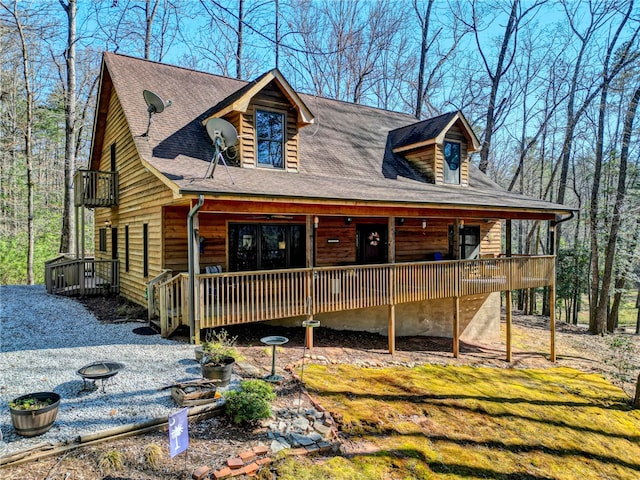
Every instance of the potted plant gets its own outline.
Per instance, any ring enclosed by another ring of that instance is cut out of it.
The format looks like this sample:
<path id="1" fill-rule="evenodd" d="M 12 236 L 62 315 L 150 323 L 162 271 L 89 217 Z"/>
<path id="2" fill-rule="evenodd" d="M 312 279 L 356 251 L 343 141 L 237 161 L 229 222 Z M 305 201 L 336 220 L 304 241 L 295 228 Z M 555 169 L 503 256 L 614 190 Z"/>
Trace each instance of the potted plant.
<path id="1" fill-rule="evenodd" d="M 233 366 L 240 357 L 238 350 L 235 347 L 237 341 L 237 337 L 231 337 L 226 330 L 223 329 L 218 332 L 214 331 L 208 334 L 206 340 L 202 345 L 202 349 L 203 353 L 200 361 L 202 370 L 203 377 L 209 379 L 218 380 L 217 387 L 223 387 L 228 385 L 231 377 Z"/>
<path id="2" fill-rule="evenodd" d="M 44 433 L 50 429 L 57 418 L 60 402 L 60 395 L 53 392 L 38 392 L 21 396 L 9 402 L 10 413 L 14 428 L 19 435 L 30 437 L 39 435 Z"/>

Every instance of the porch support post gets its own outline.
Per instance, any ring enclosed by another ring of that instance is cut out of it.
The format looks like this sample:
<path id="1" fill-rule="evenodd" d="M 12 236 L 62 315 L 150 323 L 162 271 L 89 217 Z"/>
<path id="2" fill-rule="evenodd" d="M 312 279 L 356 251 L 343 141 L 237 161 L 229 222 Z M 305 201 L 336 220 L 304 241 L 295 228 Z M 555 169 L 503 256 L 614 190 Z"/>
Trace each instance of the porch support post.
<path id="1" fill-rule="evenodd" d="M 389 354 L 394 354 L 395 350 L 395 291 L 396 287 L 395 270 L 393 266 L 390 266 L 388 279 L 389 283 L 388 288 L 389 301 L 388 308 L 388 346 Z M 395 217 L 389 217 L 388 222 L 388 249 L 387 256 L 389 264 L 395 264 Z"/>
<path id="2" fill-rule="evenodd" d="M 307 238 L 306 247 L 306 267 L 312 270 L 315 265 L 315 242 L 316 234 L 315 230 L 314 217 L 310 215 L 306 215 L 306 234 Z M 313 271 L 309 271 L 307 275 L 305 294 L 305 299 L 307 311 L 307 320 L 313 320 L 314 308 L 314 298 L 313 298 L 315 275 Z M 306 327 L 305 332 L 305 344 L 308 349 L 313 349 L 313 327 Z"/>
<path id="3" fill-rule="evenodd" d="M 393 355 L 395 351 L 395 304 L 388 304 L 388 341 L 389 353 Z"/>
<path id="4" fill-rule="evenodd" d="M 510 277 L 507 282 L 507 289 L 505 293 L 506 326 L 506 361 L 511 363 L 512 359 L 512 302 L 511 281 Z M 505 228 L 505 251 L 506 257 L 512 257 L 512 220 L 507 218 Z M 509 278 L 511 275 L 511 269 L 509 266 Z"/>
<path id="5" fill-rule="evenodd" d="M 505 296 L 506 322 L 506 361 L 511 363 L 512 359 L 512 298 L 512 294 L 510 289 L 505 292 Z"/>
<path id="6" fill-rule="evenodd" d="M 456 296 L 454 299 L 454 306 L 453 329 L 453 354 L 454 358 L 459 358 L 459 336 L 460 302 L 460 297 Z"/>
<path id="7" fill-rule="evenodd" d="M 454 230 L 452 242 L 453 244 L 453 259 L 458 260 L 460 259 L 460 232 L 461 222 L 459 218 L 455 218 L 454 221 L 453 228 Z"/>
<path id="8" fill-rule="evenodd" d="M 550 327 L 550 362 L 556 362 L 555 339 L 555 308 L 556 298 L 555 300 L 556 292 L 556 267 L 555 257 L 552 261 L 552 268 L 551 283 L 549 286 L 549 305 Z M 549 236 L 550 240 L 549 245 L 550 254 L 555 256 L 555 233 L 556 221 L 549 221 Z"/>

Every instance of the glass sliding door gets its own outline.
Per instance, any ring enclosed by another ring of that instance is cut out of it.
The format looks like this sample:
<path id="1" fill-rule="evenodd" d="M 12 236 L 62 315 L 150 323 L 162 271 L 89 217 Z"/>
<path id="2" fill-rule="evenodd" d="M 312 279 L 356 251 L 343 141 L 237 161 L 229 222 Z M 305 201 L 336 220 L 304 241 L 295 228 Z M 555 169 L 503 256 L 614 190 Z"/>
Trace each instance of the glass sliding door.
<path id="1" fill-rule="evenodd" d="M 229 271 L 246 271 L 280 269 L 305 267 L 305 226 L 290 224 L 235 224 L 229 224 Z"/>

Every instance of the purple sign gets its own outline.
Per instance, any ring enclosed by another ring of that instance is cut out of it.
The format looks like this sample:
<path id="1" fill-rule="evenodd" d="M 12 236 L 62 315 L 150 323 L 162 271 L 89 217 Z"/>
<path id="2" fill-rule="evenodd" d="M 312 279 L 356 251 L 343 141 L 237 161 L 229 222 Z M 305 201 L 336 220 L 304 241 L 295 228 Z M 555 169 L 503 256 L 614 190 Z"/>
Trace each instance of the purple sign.
<path id="1" fill-rule="evenodd" d="M 169 437 L 169 444 L 170 456 L 171 458 L 184 451 L 188 448 L 189 441 L 188 428 L 188 408 L 185 408 L 175 413 L 168 416 Z"/>

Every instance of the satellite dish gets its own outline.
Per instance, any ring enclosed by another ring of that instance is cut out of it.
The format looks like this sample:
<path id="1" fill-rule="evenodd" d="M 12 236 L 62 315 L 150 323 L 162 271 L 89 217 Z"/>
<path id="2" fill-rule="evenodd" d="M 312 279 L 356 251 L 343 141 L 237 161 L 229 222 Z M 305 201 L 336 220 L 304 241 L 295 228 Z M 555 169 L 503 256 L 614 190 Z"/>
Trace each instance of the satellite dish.
<path id="1" fill-rule="evenodd" d="M 238 136 L 237 132 L 234 126 L 226 120 L 219 118 L 210 118 L 206 124 L 206 129 L 209 136 L 214 143 L 220 142 L 220 151 L 222 152 L 226 150 L 237 142 Z"/>
<path id="2" fill-rule="evenodd" d="M 226 120 L 219 118 L 212 118 L 207 121 L 205 126 L 207 133 L 213 142 L 215 148 L 215 152 L 204 178 L 208 178 L 213 177 L 218 160 L 221 160 L 233 184 L 235 183 L 228 169 L 226 162 L 222 153 L 235 144 L 238 138 L 237 132 L 234 126 Z"/>
<path id="3" fill-rule="evenodd" d="M 141 137 L 148 137 L 148 135 L 152 119 L 152 115 L 156 113 L 162 113 L 164 109 L 172 105 L 171 99 L 166 102 L 158 95 L 148 90 L 143 90 L 143 96 L 147 106 L 148 116 L 149 114 L 148 124 L 146 132 Z"/>

